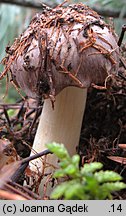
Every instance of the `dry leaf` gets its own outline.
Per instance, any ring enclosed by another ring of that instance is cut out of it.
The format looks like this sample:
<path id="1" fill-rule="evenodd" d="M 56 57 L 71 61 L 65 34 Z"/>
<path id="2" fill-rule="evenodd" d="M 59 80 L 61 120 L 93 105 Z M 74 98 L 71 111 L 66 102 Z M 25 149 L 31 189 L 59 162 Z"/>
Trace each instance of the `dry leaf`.
<path id="1" fill-rule="evenodd" d="M 107 156 L 108 159 L 109 157 L 109 159 L 122 164 L 126 164 L 126 158 L 117 156 Z"/>
<path id="2" fill-rule="evenodd" d="M 22 163 L 19 161 L 15 161 L 17 162 L 14 162 L 8 165 L 4 165 L 4 166 L 0 171 L 0 188 L 2 188 L 5 183 L 10 180 L 11 176 L 13 175 L 20 165 Z"/>
<path id="3" fill-rule="evenodd" d="M 118 146 L 122 149 L 126 149 L 126 144 L 118 144 Z"/>
<path id="4" fill-rule="evenodd" d="M 9 140 L 5 139 L 0 139 L 0 170 L 6 165 L 16 161 L 18 160 L 18 156 L 16 151 L 15 149 Z"/>
<path id="5" fill-rule="evenodd" d="M 0 152 L 4 152 L 2 151 L 6 148 L 9 143 L 10 145 L 10 141 L 6 139 L 0 139 Z"/>

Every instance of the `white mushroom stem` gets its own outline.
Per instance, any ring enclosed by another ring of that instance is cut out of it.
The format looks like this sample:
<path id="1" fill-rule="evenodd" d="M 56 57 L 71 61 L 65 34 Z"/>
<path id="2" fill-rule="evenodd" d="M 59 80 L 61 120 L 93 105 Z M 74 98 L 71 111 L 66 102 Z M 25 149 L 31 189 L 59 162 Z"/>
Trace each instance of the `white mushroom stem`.
<path id="1" fill-rule="evenodd" d="M 43 108 L 35 138 L 33 146 L 33 148 L 36 152 L 40 152 L 46 149 L 45 143 L 49 143 L 54 141 L 58 143 L 63 143 L 72 157 L 76 152 L 76 148 L 79 142 L 81 128 L 83 116 L 85 108 L 86 99 L 87 93 L 87 89 L 82 89 L 75 87 L 67 87 L 56 97 L 56 101 L 54 105 L 54 111 L 52 108 L 50 100 L 45 100 Z M 48 155 L 46 159 L 46 163 L 52 164 L 57 167 L 57 159 L 55 155 Z M 35 170 L 35 168 L 34 163 L 38 167 L 40 172 L 42 172 L 42 168 L 43 164 L 40 159 L 36 159 L 32 165 L 31 163 L 31 169 Z M 46 173 L 52 173 L 54 169 L 49 167 L 46 169 Z"/>

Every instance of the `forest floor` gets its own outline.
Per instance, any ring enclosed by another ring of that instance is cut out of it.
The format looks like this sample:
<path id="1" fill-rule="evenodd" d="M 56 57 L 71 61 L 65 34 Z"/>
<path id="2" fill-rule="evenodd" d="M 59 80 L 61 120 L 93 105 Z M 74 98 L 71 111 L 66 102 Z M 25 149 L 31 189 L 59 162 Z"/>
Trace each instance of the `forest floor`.
<path id="1" fill-rule="evenodd" d="M 85 113 L 82 126 L 79 145 L 77 148 L 77 150 L 81 156 L 83 163 L 88 162 L 98 161 L 103 163 L 105 170 L 112 170 L 117 172 L 122 175 L 124 182 L 126 182 L 126 64 L 121 64 L 118 75 L 113 81 L 109 80 L 108 84 L 108 90 L 89 89 Z M 30 99 L 29 100 L 29 107 L 27 107 L 27 102 L 19 101 L 14 104 L 1 104 L 0 107 L 0 179 L 7 183 L 3 186 L 6 191 L 10 191 L 22 195 L 23 192 L 26 197 L 30 197 L 34 199 L 40 199 L 39 195 L 37 195 L 38 187 L 37 185 L 34 194 L 30 187 L 30 183 L 26 190 L 22 184 L 25 178 L 28 185 L 29 179 L 33 174 L 28 167 L 23 172 L 23 174 L 18 176 L 12 182 L 8 182 L 8 179 L 10 167 L 7 169 L 3 167 L 7 164 L 10 164 L 15 161 L 28 157 L 32 146 L 42 107 L 37 108 L 36 102 Z M 126 199 L 126 195 L 125 190 L 114 194 L 114 199 Z M 16 168 L 12 167 L 11 170 L 11 175 L 15 172 Z M 4 170 L 6 170 L 7 175 L 4 174 Z M 37 115 L 35 114 L 37 110 Z"/>

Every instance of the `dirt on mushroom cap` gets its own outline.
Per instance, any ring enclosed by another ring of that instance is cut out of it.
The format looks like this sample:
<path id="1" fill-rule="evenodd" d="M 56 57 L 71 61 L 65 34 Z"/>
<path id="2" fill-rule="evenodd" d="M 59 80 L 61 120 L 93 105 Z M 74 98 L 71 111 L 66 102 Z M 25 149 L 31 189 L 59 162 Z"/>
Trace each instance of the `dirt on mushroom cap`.
<path id="1" fill-rule="evenodd" d="M 109 74 L 116 74 L 118 68 L 119 56 L 119 51 L 115 34 L 96 12 L 95 12 L 88 7 L 80 3 L 78 4 L 74 4 L 67 7 L 58 6 L 54 9 L 48 8 L 41 13 L 34 16 L 29 26 L 26 30 L 14 43 L 7 51 L 8 55 L 4 60 L 5 69 L 1 77 L 10 69 L 11 73 L 12 79 L 17 86 L 21 87 L 28 96 L 34 98 L 53 98 L 64 88 L 68 86 L 76 86 L 82 88 L 88 88 L 92 83 L 97 84 L 103 83 Z"/>

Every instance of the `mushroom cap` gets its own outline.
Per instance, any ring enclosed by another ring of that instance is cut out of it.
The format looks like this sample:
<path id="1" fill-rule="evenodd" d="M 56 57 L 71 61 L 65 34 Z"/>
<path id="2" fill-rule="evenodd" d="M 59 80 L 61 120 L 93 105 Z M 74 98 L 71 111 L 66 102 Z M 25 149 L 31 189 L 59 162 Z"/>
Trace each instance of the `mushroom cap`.
<path id="1" fill-rule="evenodd" d="M 117 73 L 119 61 L 119 49 L 117 43 L 117 38 L 115 34 L 97 13 L 92 10 L 87 6 L 80 3 L 71 5 L 65 8 L 61 6 L 59 6 L 54 9 L 49 9 L 41 13 L 34 16 L 29 26 L 26 30 L 14 43 L 10 48 L 10 53 L 6 65 L 13 59 L 10 67 L 12 78 L 16 85 L 22 88 L 28 97 L 37 98 L 42 97 L 46 98 L 57 95 L 61 90 L 68 86 L 76 86 L 82 88 L 87 88 L 93 84 L 103 84 L 107 76 L 111 74 L 114 75 Z"/>

